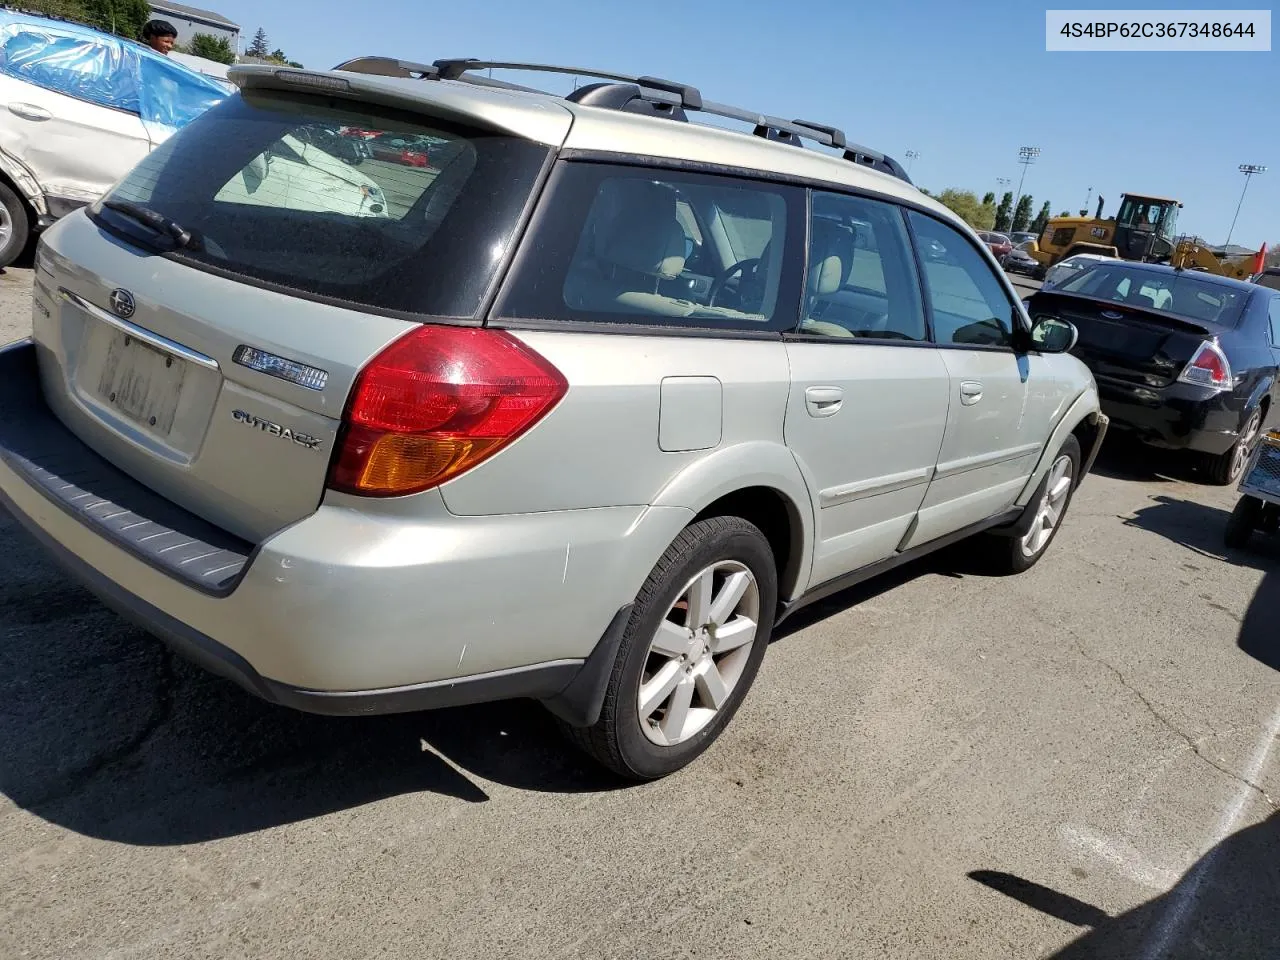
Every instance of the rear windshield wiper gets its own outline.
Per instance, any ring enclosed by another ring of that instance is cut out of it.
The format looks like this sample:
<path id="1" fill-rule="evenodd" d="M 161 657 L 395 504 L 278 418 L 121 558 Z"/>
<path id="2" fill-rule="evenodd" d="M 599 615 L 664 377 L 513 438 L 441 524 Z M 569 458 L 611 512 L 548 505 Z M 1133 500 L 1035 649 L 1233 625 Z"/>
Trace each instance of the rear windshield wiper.
<path id="1" fill-rule="evenodd" d="M 184 248 L 191 245 L 196 236 L 192 231 L 183 227 L 174 220 L 146 206 L 127 200 L 110 199 L 103 202 L 103 206 L 144 225 L 159 234 L 169 236 L 176 248 Z M 200 246 L 197 241 L 196 248 Z"/>

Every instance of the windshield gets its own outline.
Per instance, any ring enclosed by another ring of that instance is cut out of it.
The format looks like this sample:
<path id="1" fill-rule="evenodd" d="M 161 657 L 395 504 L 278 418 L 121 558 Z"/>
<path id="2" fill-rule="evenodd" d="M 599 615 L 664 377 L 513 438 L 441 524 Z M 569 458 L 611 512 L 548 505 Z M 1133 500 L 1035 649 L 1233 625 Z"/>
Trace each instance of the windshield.
<path id="1" fill-rule="evenodd" d="M 142 246 L 153 246 L 170 257 L 229 276 L 272 284 L 298 294 L 397 313 L 473 317 L 497 270 L 548 152 L 544 147 L 509 136 L 458 127 L 418 115 L 381 110 L 352 102 L 300 95 L 248 94 L 226 100 L 164 143 L 127 175 L 91 213 L 100 225 Z M 184 246 L 165 245 L 166 236 L 111 206 L 111 201 L 129 201 L 172 222 L 196 239 Z M 368 141 L 371 134 L 414 144 L 412 152 L 379 149 Z"/>
<path id="2" fill-rule="evenodd" d="M 1153 272 L 1122 263 L 1104 262 L 1088 266 L 1056 288 L 1060 292 L 1071 293 L 1148 309 L 1155 309 L 1199 322 L 1206 322 L 1229 327 L 1237 326 L 1247 293 L 1204 279 L 1193 272 Z"/>

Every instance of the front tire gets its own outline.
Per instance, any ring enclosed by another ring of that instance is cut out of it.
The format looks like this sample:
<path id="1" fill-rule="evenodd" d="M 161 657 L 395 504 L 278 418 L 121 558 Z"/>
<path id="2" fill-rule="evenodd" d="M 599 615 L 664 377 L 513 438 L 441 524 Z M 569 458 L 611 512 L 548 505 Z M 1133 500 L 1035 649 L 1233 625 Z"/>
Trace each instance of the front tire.
<path id="1" fill-rule="evenodd" d="M 1260 405 L 1250 413 L 1241 429 L 1237 440 L 1228 451 L 1223 454 L 1209 457 L 1207 463 L 1207 474 L 1211 483 L 1220 486 L 1229 486 L 1238 482 L 1243 474 L 1261 432 L 1263 411 Z"/>
<path id="2" fill-rule="evenodd" d="M 995 573 L 1006 575 L 1022 573 L 1034 566 L 1045 553 L 1061 527 L 1075 489 L 1078 485 L 1082 456 L 1077 437 L 1070 435 L 1055 456 L 1047 472 L 1031 499 L 1035 511 L 1027 530 L 1012 536 L 995 535 L 989 538 L 990 548 L 989 559 Z"/>
<path id="3" fill-rule="evenodd" d="M 637 781 L 660 779 L 684 767 L 708 749 L 731 720 L 753 682 L 770 639 L 777 603 L 777 571 L 769 542 L 756 526 L 739 517 L 715 517 L 689 525 L 676 539 L 655 566 L 638 595 L 611 671 L 599 720 L 587 729 L 560 724 L 569 738 L 595 760 L 621 777 Z"/>
<path id="4" fill-rule="evenodd" d="M 0 182 L 0 269 L 7 267 L 20 257 L 30 240 L 30 221 L 25 204 L 7 184 Z"/>

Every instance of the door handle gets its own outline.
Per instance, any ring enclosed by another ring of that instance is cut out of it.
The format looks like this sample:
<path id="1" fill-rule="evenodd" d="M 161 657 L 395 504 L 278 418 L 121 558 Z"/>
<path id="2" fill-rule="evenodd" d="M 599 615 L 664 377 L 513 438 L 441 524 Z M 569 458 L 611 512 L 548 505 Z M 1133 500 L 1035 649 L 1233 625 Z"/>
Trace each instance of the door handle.
<path id="1" fill-rule="evenodd" d="M 28 103 L 17 102 L 8 104 L 9 111 L 13 114 L 24 119 L 35 121 L 43 121 L 52 119 L 52 114 L 44 108 Z"/>
<path id="2" fill-rule="evenodd" d="M 960 386 L 961 399 L 963 405 L 971 405 L 976 403 L 981 399 L 983 391 L 983 386 L 980 382 L 974 381 L 963 381 Z"/>
<path id="3" fill-rule="evenodd" d="M 806 389 L 805 394 L 806 407 L 810 415 L 814 417 L 825 417 L 833 415 L 840 409 L 843 401 L 843 390 L 838 387 L 825 387 L 811 386 Z"/>

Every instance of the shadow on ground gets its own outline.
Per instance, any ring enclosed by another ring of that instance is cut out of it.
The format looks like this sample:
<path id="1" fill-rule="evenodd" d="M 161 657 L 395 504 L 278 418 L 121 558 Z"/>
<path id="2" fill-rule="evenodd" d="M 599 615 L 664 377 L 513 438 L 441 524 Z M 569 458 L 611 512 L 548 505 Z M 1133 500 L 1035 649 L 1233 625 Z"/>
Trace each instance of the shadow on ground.
<path id="1" fill-rule="evenodd" d="M 610 790 L 619 786 L 563 741 L 548 714 L 530 701 L 426 713 L 352 719 L 319 717 L 269 705 L 168 653 L 157 640 L 121 621 L 47 562 L 33 542 L 0 510 L 0 790 L 16 804 L 47 820 L 86 835 L 130 844 L 163 845 L 199 842 L 295 822 L 403 794 L 428 791 L 476 803 L 489 800 L 480 779 L 531 790 L 573 792 Z"/>
<path id="2" fill-rule="evenodd" d="M 1265 821 L 1235 833 L 1206 853 L 1168 892 L 1114 917 L 1093 905 L 1027 879 L 996 871 L 982 870 L 971 872 L 969 878 L 1030 908 L 1088 930 L 1067 947 L 1053 954 L 1051 960 L 1197 960 L 1204 958 L 1275 958 L 1280 940 L 1280 813 L 1274 813 Z"/>
<path id="3" fill-rule="evenodd" d="M 311 818 L 404 794 L 431 792 L 478 804 L 489 799 L 481 780 L 527 790 L 569 793 L 618 789 L 624 785 L 599 769 L 563 739 L 549 715 L 536 702 L 518 701 L 413 714 L 362 718 L 319 717 L 269 705 L 170 654 L 157 640 L 117 618 L 52 566 L 12 519 L 0 511 L 0 790 L 16 804 L 50 821 L 89 836 L 138 845 L 186 844 L 246 833 Z M 779 638 L 928 573 L 957 576 L 972 572 L 967 550 L 943 551 L 800 611 L 778 630 Z"/>
<path id="4" fill-rule="evenodd" d="M 1109 433 L 1090 472 L 1114 479 L 1127 481 L 1204 483 L 1203 461 L 1197 455 L 1182 451 L 1164 450 L 1142 444 L 1121 432 L 1113 430 Z"/>
<path id="5" fill-rule="evenodd" d="M 1203 556 L 1263 571 L 1265 575 L 1258 587 L 1241 622 L 1237 643 L 1241 650 L 1275 670 L 1280 670 L 1280 538 L 1256 533 L 1246 549 L 1234 550 L 1223 545 L 1223 534 L 1229 515 L 1227 510 L 1169 497 L 1156 497 L 1152 506 L 1144 508 L 1126 523 L 1157 534 L 1178 543 Z"/>

